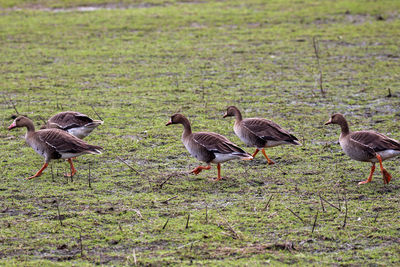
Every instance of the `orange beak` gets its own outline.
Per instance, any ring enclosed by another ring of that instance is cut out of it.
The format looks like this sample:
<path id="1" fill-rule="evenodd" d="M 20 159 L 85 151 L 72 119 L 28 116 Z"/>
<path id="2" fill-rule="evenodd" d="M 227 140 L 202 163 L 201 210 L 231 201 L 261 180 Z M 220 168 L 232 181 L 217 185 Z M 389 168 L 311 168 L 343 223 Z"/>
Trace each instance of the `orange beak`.
<path id="1" fill-rule="evenodd" d="M 325 121 L 325 125 L 328 125 L 332 123 L 331 119 L 326 122 Z"/>
<path id="2" fill-rule="evenodd" d="M 228 115 L 226 112 L 223 116 L 223 118 L 226 118 Z"/>
<path id="3" fill-rule="evenodd" d="M 166 124 L 165 126 L 167 126 L 173 123 L 172 122 L 170 119 Z"/>

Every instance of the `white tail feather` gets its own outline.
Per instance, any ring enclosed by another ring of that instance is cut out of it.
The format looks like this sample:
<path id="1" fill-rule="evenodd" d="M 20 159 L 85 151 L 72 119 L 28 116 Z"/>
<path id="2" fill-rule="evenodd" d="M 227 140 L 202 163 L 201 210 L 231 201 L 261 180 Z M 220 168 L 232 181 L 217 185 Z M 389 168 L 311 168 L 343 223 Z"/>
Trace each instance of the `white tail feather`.
<path id="1" fill-rule="evenodd" d="M 88 151 L 87 150 L 88 153 L 93 154 L 102 154 L 102 152 L 100 150 L 96 149 Z"/>

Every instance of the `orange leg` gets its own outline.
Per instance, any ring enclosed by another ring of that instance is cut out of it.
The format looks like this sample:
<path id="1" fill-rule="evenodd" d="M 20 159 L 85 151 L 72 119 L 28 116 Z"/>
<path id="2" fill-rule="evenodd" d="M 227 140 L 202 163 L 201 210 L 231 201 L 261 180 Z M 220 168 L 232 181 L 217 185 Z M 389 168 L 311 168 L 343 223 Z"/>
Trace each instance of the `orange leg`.
<path id="1" fill-rule="evenodd" d="M 188 173 L 194 173 L 195 175 L 199 174 L 202 170 L 207 170 L 211 169 L 211 166 L 209 165 L 205 167 L 203 166 L 199 166 L 194 169 Z"/>
<path id="2" fill-rule="evenodd" d="M 379 161 L 380 167 L 383 177 L 384 183 L 387 184 L 389 183 L 392 177 L 389 173 L 384 167 L 383 169 L 382 160 L 382 159 L 380 155 L 378 154 L 375 156 L 377 157 Z"/>
<path id="3" fill-rule="evenodd" d="M 40 170 L 34 175 L 30 177 L 26 178 L 29 179 L 31 179 L 37 177 L 38 177 L 42 174 L 43 170 L 47 168 L 48 164 L 49 163 L 44 163 L 44 164 Z"/>
<path id="4" fill-rule="evenodd" d="M 366 179 L 368 180 L 363 181 L 358 183 L 359 185 L 368 183 L 372 181 L 372 177 L 375 170 L 375 163 L 372 163 L 371 170 L 368 178 Z"/>
<path id="5" fill-rule="evenodd" d="M 221 174 L 221 167 L 219 162 L 217 165 L 218 174 L 218 178 L 215 180 L 218 181 L 222 179 Z"/>
<path id="6" fill-rule="evenodd" d="M 253 158 L 253 160 L 259 151 L 259 149 L 256 149 L 252 156 Z"/>
<path id="7" fill-rule="evenodd" d="M 67 161 L 70 163 L 71 173 L 63 174 L 65 175 L 63 176 L 72 177 L 76 174 L 76 170 L 73 165 L 72 160 L 70 157 Z"/>
<path id="8" fill-rule="evenodd" d="M 269 156 L 267 156 L 264 148 L 263 147 L 262 152 L 263 154 L 267 160 L 269 165 L 272 165 L 276 163 L 274 162 L 267 157 Z"/>

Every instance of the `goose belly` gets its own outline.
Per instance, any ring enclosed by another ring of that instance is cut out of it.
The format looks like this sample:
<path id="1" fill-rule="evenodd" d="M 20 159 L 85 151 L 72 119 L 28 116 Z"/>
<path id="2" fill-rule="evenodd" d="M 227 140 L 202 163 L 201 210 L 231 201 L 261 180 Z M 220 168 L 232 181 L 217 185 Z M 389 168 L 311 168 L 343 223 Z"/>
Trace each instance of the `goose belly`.
<path id="1" fill-rule="evenodd" d="M 72 128 L 67 130 L 67 132 L 74 136 L 79 138 L 82 139 L 91 133 L 91 130 L 92 132 L 94 128 L 90 128 L 83 126 L 82 127 Z"/>
<path id="2" fill-rule="evenodd" d="M 381 156 L 382 160 L 385 160 L 396 156 L 400 154 L 400 151 L 396 150 L 388 149 L 390 150 L 386 150 L 378 152 L 376 153 L 379 154 Z M 374 157 L 373 162 L 378 162 L 378 160 L 379 159 L 375 158 Z"/>
<path id="3" fill-rule="evenodd" d="M 227 154 L 215 153 L 214 151 L 215 158 L 210 162 L 215 163 L 222 163 L 233 159 L 237 159 L 241 158 L 240 156 L 232 154 Z"/>
<path id="4" fill-rule="evenodd" d="M 265 147 L 273 147 L 286 144 L 286 145 L 290 144 L 292 144 L 285 141 L 277 141 L 269 140 L 268 142 L 267 140 Z"/>
<path id="5" fill-rule="evenodd" d="M 67 159 L 80 156 L 87 153 L 83 152 L 79 152 L 81 153 L 59 153 L 61 154 L 61 158 L 63 159 Z"/>
<path id="6" fill-rule="evenodd" d="M 345 154 L 349 156 L 351 158 L 358 161 L 372 161 L 375 157 L 374 155 L 363 149 L 357 146 L 352 146 L 347 143 L 343 142 L 339 142 Z"/>
<path id="7" fill-rule="evenodd" d="M 210 160 L 210 155 L 209 155 L 207 150 L 200 146 L 193 146 L 188 144 L 190 143 L 186 142 L 183 142 L 185 147 L 191 155 L 197 159 L 197 160 L 205 162 L 209 162 Z"/>
<path id="8" fill-rule="evenodd" d="M 256 146 L 256 142 L 253 141 L 251 137 L 251 133 L 250 133 L 244 129 L 240 127 L 236 124 L 234 126 L 234 131 L 235 133 L 239 138 L 243 142 L 248 146 Z"/>
<path id="9" fill-rule="evenodd" d="M 46 151 L 37 143 L 32 141 L 30 142 L 27 141 L 27 144 L 31 147 L 32 147 L 34 151 L 38 154 L 43 157 L 46 157 L 47 155 Z"/>

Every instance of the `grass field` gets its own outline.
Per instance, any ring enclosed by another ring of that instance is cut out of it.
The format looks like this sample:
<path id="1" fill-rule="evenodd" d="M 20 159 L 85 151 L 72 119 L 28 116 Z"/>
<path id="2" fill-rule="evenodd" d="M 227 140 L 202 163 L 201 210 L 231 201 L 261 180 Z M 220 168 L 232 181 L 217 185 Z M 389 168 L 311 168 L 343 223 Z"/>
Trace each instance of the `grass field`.
<path id="1" fill-rule="evenodd" d="M 134 265 L 277 265 L 400 265 L 400 169 L 397 158 L 383 164 L 394 177 L 390 185 L 384 185 L 378 170 L 370 184 L 359 186 L 358 182 L 366 179 L 371 165 L 350 160 L 338 145 L 339 127 L 323 125 L 334 112 L 344 112 L 353 130 L 374 129 L 400 140 L 400 2 L 396 0 L 368 1 L 311 1 L 150 1 L 62 0 L 22 1 L 0 0 L 0 143 L 0 265 Z M 223 181 L 215 182 L 216 166 L 196 176 L 187 173 L 199 163 L 188 154 L 180 140 L 182 126 L 164 126 L 172 113 L 181 112 L 190 119 L 194 131 L 212 131 L 220 133 L 250 152 L 233 132 L 233 119 L 222 117 L 228 105 L 238 105 L 245 117 L 264 117 L 275 121 L 298 137 L 304 145 L 272 148 L 266 151 L 277 164 L 269 166 L 260 154 L 252 161 L 232 161 L 222 164 Z M 49 116 L 64 110 L 77 110 L 97 119 L 96 111 L 105 122 L 85 140 L 105 148 L 101 156 L 82 156 L 76 160 L 77 174 L 72 181 L 61 174 L 68 170 L 68 162 L 54 161 L 40 178 L 25 180 L 39 169 L 43 161 L 23 140 L 25 129 L 7 130 L 16 111 L 32 118 L 38 128 Z M 117 158 L 122 159 L 138 172 L 132 170 Z M 314 46 L 318 49 L 319 67 Z M 320 83 L 325 93 L 322 97 Z"/>

